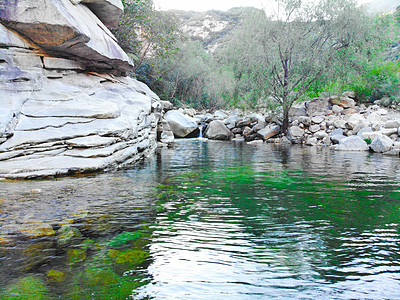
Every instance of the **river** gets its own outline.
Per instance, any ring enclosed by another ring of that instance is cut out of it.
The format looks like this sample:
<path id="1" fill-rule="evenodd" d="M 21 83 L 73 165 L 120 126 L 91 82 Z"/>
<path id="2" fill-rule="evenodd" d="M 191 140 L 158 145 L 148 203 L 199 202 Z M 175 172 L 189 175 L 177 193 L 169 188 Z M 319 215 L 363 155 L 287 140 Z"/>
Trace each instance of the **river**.
<path id="1" fill-rule="evenodd" d="M 50 180 L 0 181 L 0 299 L 391 299 L 400 298 L 400 181 L 399 158 L 364 152 L 335 152 L 325 148 L 265 144 L 259 145 L 194 139 L 177 141 L 173 147 L 158 150 L 157 155 L 143 164 L 112 172 L 61 178 Z"/>

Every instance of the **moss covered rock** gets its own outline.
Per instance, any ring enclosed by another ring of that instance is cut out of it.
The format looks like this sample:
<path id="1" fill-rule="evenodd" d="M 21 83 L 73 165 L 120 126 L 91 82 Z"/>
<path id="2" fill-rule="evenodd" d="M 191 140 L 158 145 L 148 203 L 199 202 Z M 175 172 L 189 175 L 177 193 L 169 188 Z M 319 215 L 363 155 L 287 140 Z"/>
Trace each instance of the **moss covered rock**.
<path id="1" fill-rule="evenodd" d="M 72 267 L 80 264 L 86 260 L 86 249 L 69 249 L 67 253 L 68 259 L 68 263 L 70 267 Z"/>
<path id="2" fill-rule="evenodd" d="M 63 225 L 57 232 L 58 235 L 57 240 L 57 244 L 62 247 L 78 245 L 83 240 L 82 235 L 78 229 L 72 226 L 68 225 Z"/>
<path id="3" fill-rule="evenodd" d="M 30 276 L 19 279 L 14 283 L 7 287 L 4 292 L 0 294 L 0 299 L 5 300 L 34 300 L 49 299 L 50 296 L 44 283 L 39 277 Z"/>
<path id="4" fill-rule="evenodd" d="M 20 229 L 22 233 L 23 234 L 31 238 L 46 236 L 54 235 L 55 233 L 52 226 L 49 224 L 41 222 L 29 222 L 22 224 L 22 225 Z"/>
<path id="5" fill-rule="evenodd" d="M 60 282 L 64 281 L 65 277 L 66 274 L 63 272 L 55 270 L 49 270 L 47 273 L 47 278 L 49 282 L 57 283 Z"/>

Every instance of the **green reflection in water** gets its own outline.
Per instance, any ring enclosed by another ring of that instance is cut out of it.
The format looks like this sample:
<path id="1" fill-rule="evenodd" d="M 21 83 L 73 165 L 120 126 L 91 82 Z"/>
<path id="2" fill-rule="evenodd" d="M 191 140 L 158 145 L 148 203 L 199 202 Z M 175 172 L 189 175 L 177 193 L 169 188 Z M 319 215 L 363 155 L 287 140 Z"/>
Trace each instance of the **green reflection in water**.
<path id="1" fill-rule="evenodd" d="M 376 230 L 397 226 L 400 222 L 400 193 L 394 183 L 348 182 L 323 177 L 309 176 L 307 172 L 299 170 L 265 170 L 258 166 L 250 165 L 242 165 L 216 170 L 204 169 L 185 173 L 167 180 L 164 184 L 159 186 L 157 209 L 159 213 L 158 230 L 174 231 L 174 224 L 189 221 L 207 222 L 210 220 L 228 224 L 238 223 L 259 250 L 252 255 L 255 260 L 269 256 L 268 264 L 277 268 L 288 267 L 293 274 L 304 274 L 304 268 L 312 269 L 307 273 L 328 282 L 337 282 L 355 274 L 360 275 L 360 271 L 347 271 L 344 267 L 358 257 L 368 257 L 378 265 L 375 254 L 380 251 L 393 252 L 392 245 L 385 242 L 385 236 L 378 236 L 370 241 L 370 245 L 364 246 L 369 241 L 363 238 L 363 234 L 372 234 Z"/>

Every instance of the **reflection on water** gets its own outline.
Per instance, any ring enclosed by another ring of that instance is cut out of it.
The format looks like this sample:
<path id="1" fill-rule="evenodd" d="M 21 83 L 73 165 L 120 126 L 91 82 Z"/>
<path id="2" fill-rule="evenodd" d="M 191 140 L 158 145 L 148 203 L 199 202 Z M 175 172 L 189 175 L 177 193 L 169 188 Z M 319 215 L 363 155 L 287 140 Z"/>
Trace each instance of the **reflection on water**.
<path id="1" fill-rule="evenodd" d="M 399 158 L 366 153 L 332 152 L 327 149 L 304 147 L 281 147 L 274 145 L 248 145 L 239 143 L 186 140 L 177 142 L 173 148 L 162 149 L 154 159 L 142 166 L 110 173 L 45 181 L 0 182 L 0 284 L 6 297 L 25 286 L 45 292 L 47 297 L 60 297 L 64 299 L 225 299 L 289 298 L 302 299 L 399 299 L 400 260 L 399 235 L 400 213 Z"/>

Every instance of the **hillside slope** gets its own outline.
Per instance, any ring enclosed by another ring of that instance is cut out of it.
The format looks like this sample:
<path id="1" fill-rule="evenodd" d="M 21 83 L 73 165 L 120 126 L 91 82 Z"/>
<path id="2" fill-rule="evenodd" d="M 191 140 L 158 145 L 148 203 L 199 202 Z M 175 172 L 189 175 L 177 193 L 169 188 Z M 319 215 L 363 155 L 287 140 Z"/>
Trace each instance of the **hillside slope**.
<path id="1" fill-rule="evenodd" d="M 221 38 L 229 34 L 239 23 L 242 15 L 257 9 L 250 7 L 240 7 L 238 8 L 233 8 L 227 11 L 221 11 L 213 10 L 205 12 L 182 11 L 178 10 L 172 11 L 178 18 L 181 22 L 180 26 L 183 32 L 188 35 L 192 39 L 201 41 L 207 51 L 212 52 L 221 44 Z"/>

